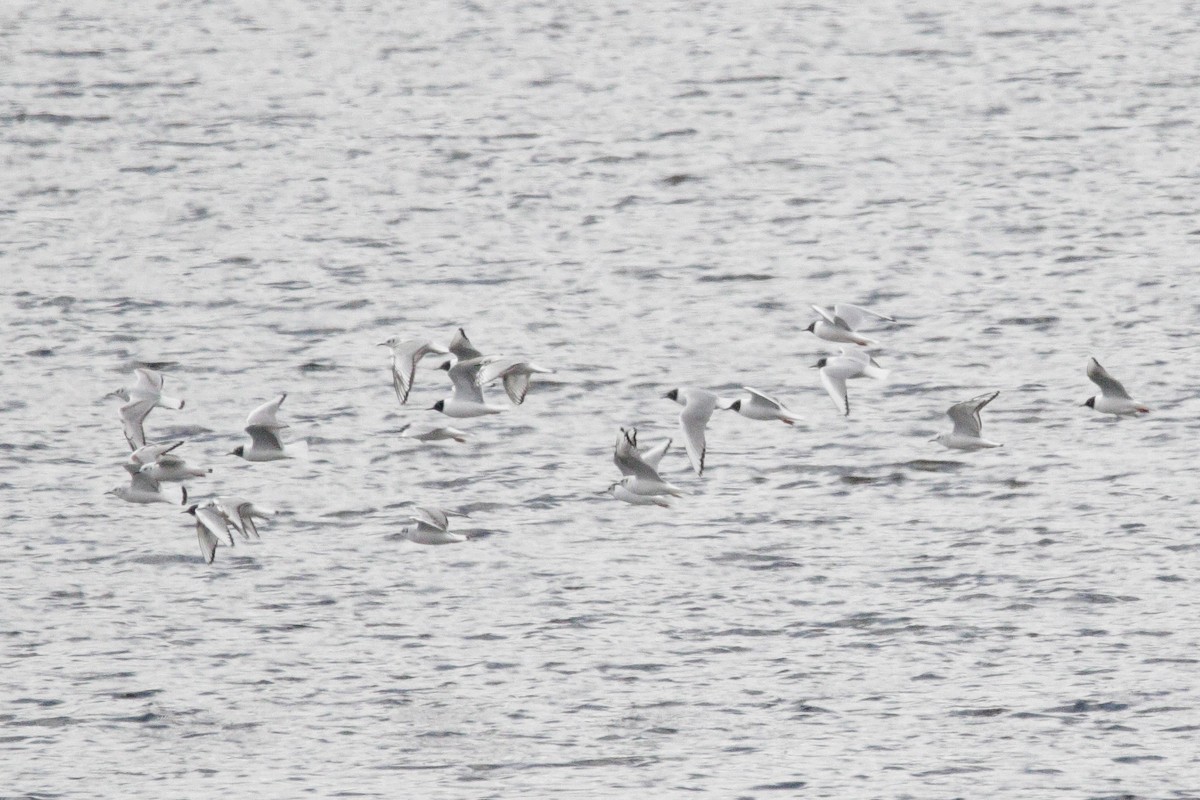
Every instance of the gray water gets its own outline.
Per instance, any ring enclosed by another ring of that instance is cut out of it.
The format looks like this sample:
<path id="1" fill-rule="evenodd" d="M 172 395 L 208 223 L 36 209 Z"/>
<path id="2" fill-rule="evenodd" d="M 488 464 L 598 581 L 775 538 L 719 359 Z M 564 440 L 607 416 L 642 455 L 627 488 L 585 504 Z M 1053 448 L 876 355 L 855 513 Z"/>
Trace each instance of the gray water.
<path id="1" fill-rule="evenodd" d="M 63 4 L 19 1 L 0 8 L 0 266 L 3 270 L 0 648 L 0 795 L 16 797 L 685 797 L 1198 797 L 1197 347 L 1197 6 L 1193 3 L 633 3 L 271 3 Z M 151 439 L 187 438 L 186 456 L 215 470 L 192 494 L 238 493 L 282 510 L 261 535 L 201 564 L 190 516 L 107 497 L 127 453 L 109 392 L 145 361 L 170 361 L 167 388 L 188 406 L 149 416 Z M 524 354 L 557 369 L 504 415 L 461 422 L 472 443 L 421 446 L 396 435 L 449 389 L 428 363 L 405 409 L 394 400 L 379 339 L 405 331 L 445 341 L 460 324 L 483 351 Z M 644 443 L 674 435 L 678 407 L 660 396 L 676 385 L 775 392 L 804 418 L 796 428 L 715 415 L 704 479 L 673 451 L 661 470 L 690 493 L 672 509 L 633 507 L 596 494 L 619 476 L 610 459 L 619 426 L 638 425 Z M 890 382 L 852 382 L 853 416 L 840 418 L 808 366 L 827 351 L 809 332 L 810 303 L 878 306 L 899 321 L 875 327 Z M 285 390 L 288 437 L 309 439 L 312 461 L 248 464 L 230 455 L 249 409 Z M 933 445 L 949 404 L 993 389 L 983 432 L 1005 447 L 967 455 Z M 396 539 L 411 503 L 460 508 L 471 543 L 431 549 Z M 1146 419 L 1112 421 L 1083 408 L 1091 354 L 1154 410 Z"/>

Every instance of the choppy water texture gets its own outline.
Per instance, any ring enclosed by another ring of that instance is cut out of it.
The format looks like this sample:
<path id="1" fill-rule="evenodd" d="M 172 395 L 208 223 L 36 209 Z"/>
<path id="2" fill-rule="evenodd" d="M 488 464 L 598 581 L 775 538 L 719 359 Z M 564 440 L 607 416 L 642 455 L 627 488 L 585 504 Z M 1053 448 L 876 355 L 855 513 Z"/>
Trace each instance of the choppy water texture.
<path id="1" fill-rule="evenodd" d="M 896 4 L 539 3 L 6 4 L 0 13 L 3 317 L 0 792 L 15 797 L 343 796 L 396 797 L 718 796 L 1198 798 L 1197 417 L 1197 8 L 1194 3 L 923 3 Z M 110 398 L 137 361 L 171 361 L 168 386 L 188 407 L 150 415 L 151 438 L 187 437 L 186 455 L 216 470 L 193 493 L 235 492 L 284 509 L 256 543 L 221 549 L 213 567 L 202 565 L 188 516 L 105 497 L 127 452 Z M 448 389 L 444 375 L 422 368 L 408 408 L 395 403 L 380 338 L 402 331 L 446 339 L 460 323 L 483 351 L 525 354 L 558 369 L 507 414 L 465 423 L 473 444 L 419 446 L 396 435 Z M 628 506 L 595 494 L 618 476 L 610 457 L 618 425 L 638 425 L 646 442 L 673 435 L 677 407 L 660 396 L 677 384 L 734 392 L 743 383 L 780 395 L 805 418 L 796 430 L 719 414 L 710 426 L 709 473 L 697 480 L 678 451 L 663 461 L 664 475 L 693 493 L 672 510 Z M 840 419 L 808 366 L 825 350 L 808 332 L 809 304 L 843 300 L 880 307 L 900 320 L 877 328 L 890 384 L 852 383 L 853 417 Z M 250 408 L 285 390 L 289 436 L 310 439 L 311 463 L 246 464 L 229 456 Z M 1003 450 L 957 455 L 931 444 L 951 403 L 995 388 L 983 429 Z M 475 542 L 426 549 L 394 538 L 411 502 L 460 508 Z M 1091 354 L 1155 410 L 1147 419 L 1111 421 L 1082 408 Z"/>

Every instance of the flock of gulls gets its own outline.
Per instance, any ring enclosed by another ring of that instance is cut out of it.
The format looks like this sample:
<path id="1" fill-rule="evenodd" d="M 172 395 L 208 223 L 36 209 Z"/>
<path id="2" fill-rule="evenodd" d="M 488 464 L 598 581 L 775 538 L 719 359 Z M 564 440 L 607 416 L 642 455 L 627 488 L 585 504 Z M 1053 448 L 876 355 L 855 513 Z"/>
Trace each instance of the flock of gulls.
<path id="1" fill-rule="evenodd" d="M 212 470 L 190 466 L 177 451 L 186 442 L 147 443 L 144 424 L 153 408 L 183 409 L 186 401 L 164 394 L 164 375 L 146 366 L 134 370 L 134 384 L 109 394 L 122 400 L 118 415 L 131 452 L 123 465 L 131 481 L 108 492 L 129 503 L 180 503 L 193 518 L 203 560 L 211 565 L 219 543 L 235 544 L 234 531 L 246 540 L 259 537 L 256 520 L 273 516 L 274 512 L 238 496 L 216 496 L 199 503 L 191 502 L 184 482 L 210 474 Z M 510 406 L 487 403 L 482 390 L 500 380 L 512 405 L 523 404 L 534 376 L 554 372 L 523 358 L 485 355 L 473 346 L 460 327 L 446 348 L 420 338 L 393 337 L 377 344 L 390 348 L 392 384 L 401 407 L 407 404 L 420 362 L 428 356 L 443 357 L 438 368 L 447 373 L 454 391 L 429 408 L 455 420 L 501 413 Z M 871 353 L 880 343 L 859 330 L 872 322 L 896 322 L 892 317 L 855 305 L 839 304 L 830 309 L 812 306 L 819 317 L 806 329 L 820 339 L 840 346 L 838 354 L 820 358 L 813 366 L 838 412 L 848 417 L 852 408 L 846 382 L 860 377 L 884 381 L 888 375 Z M 751 387 L 743 387 L 745 395 L 730 399 L 699 387 L 678 387 L 662 395 L 682 406 L 678 426 L 690 465 L 698 476 L 703 476 L 707 447 L 705 431 L 713 412 L 729 410 L 749 419 L 794 424 L 798 418 L 778 399 Z M 623 476 L 602 492 L 628 504 L 670 507 L 672 498 L 686 493 L 659 476 L 659 465 L 673 443 L 670 439 L 640 450 L 635 428 L 621 428 L 612 459 Z M 279 410 L 287 393 L 252 410 L 243 428 L 251 440 L 230 452 L 252 463 L 307 457 L 307 441 L 284 442 L 280 432 L 289 426 L 278 421 Z M 981 411 L 1000 394 L 996 390 L 952 405 L 947 412 L 954 428 L 932 439 L 950 449 L 970 451 L 1003 446 L 982 436 Z M 1119 416 L 1138 416 L 1151 410 L 1137 400 L 1092 357 L 1086 366 L 1086 375 L 1101 391 L 1083 404 L 1099 412 Z M 450 517 L 467 515 L 437 507 L 414 507 L 402 537 L 420 545 L 460 543 L 468 538 L 450 531 Z M 468 432 L 448 425 L 415 431 L 406 423 L 400 435 L 424 442 L 468 440 Z M 179 500 L 164 493 L 164 483 L 180 483 Z"/>

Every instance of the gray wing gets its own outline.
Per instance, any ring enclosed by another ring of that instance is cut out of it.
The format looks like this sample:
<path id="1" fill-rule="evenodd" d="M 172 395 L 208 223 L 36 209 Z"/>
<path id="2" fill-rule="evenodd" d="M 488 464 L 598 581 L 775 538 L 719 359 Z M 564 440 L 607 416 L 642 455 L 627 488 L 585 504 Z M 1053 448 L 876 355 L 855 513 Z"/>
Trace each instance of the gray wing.
<path id="1" fill-rule="evenodd" d="M 623 432 L 614 451 L 614 461 L 619 470 L 625 475 L 629 475 L 656 482 L 661 480 L 655 468 L 644 460 L 633 443 L 630 436 Z"/>
<path id="2" fill-rule="evenodd" d="M 155 405 L 155 398 L 145 398 L 131 401 L 121 406 L 119 412 L 124 434 L 132 450 L 136 451 L 140 448 L 144 447 L 146 443 L 143 424 L 146 418 Z"/>
<path id="3" fill-rule="evenodd" d="M 448 516 L 443 510 L 435 508 L 421 507 L 414 507 L 411 519 L 419 524 L 424 524 L 445 532 L 448 528 Z"/>
<path id="4" fill-rule="evenodd" d="M 476 379 L 482 363 L 478 357 L 466 360 L 459 361 L 449 369 L 448 374 L 454 386 L 454 395 L 456 399 L 480 403 L 484 402 L 481 388 L 478 384 Z"/>
<path id="5" fill-rule="evenodd" d="M 828 369 L 824 367 L 819 370 L 823 385 L 839 412 L 846 416 L 850 414 L 850 408 L 845 378 L 832 375 Z"/>
<path id="6" fill-rule="evenodd" d="M 479 358 L 483 356 L 482 352 L 473 347 L 466 335 L 464 329 L 460 327 L 453 338 L 449 345 L 449 350 L 461 361 L 469 360 Z"/>
<path id="7" fill-rule="evenodd" d="M 269 427 L 258 425 L 249 425 L 244 430 L 252 437 L 254 449 L 272 449 L 282 451 L 283 445 L 280 439 L 276 426 Z"/>
<path id="8" fill-rule="evenodd" d="M 215 553 L 219 540 L 206 526 L 206 525 L 197 518 L 196 523 L 196 531 L 202 557 L 206 564 L 212 564 L 215 558 Z"/>
<path id="9" fill-rule="evenodd" d="M 948 409 L 947 414 L 954 423 L 954 432 L 961 435 L 980 438 L 982 426 L 980 411 L 998 395 L 998 391 L 990 394 L 978 396 L 969 400 L 955 404 Z"/>
<path id="10" fill-rule="evenodd" d="M 869 317 L 887 321 L 895 322 L 894 318 L 862 307 L 850 304 L 836 304 L 834 308 L 834 314 L 843 321 L 852 329 L 858 329 Z"/>
<path id="11" fill-rule="evenodd" d="M 177 448 L 186 442 L 183 439 L 177 442 L 161 444 L 148 444 L 138 448 L 131 453 L 128 463 L 132 465 L 142 465 L 156 461 L 159 457 Z"/>
<path id="12" fill-rule="evenodd" d="M 775 410 L 784 410 L 783 404 L 776 399 L 751 387 L 743 387 L 743 389 L 751 395 L 751 399 L 753 403 L 764 405 Z"/>
<path id="13" fill-rule="evenodd" d="M 1124 387 L 1105 370 L 1093 356 L 1089 360 L 1086 371 L 1088 378 L 1098 386 L 1104 396 L 1126 399 L 1132 399 Z"/>
<path id="14" fill-rule="evenodd" d="M 405 404 L 409 395 L 415 375 L 416 360 L 411 353 L 394 353 L 392 361 L 392 372 L 393 386 L 398 400 L 401 405 Z"/>
<path id="15" fill-rule="evenodd" d="M 516 405 L 521 405 L 525 398 L 530 385 L 531 377 L 529 373 L 517 372 L 512 372 L 504 375 L 503 384 L 506 392 L 511 401 Z"/>
<path id="16" fill-rule="evenodd" d="M 147 475 L 139 472 L 131 474 L 130 487 L 135 490 L 154 493 L 160 492 L 160 482 Z"/>

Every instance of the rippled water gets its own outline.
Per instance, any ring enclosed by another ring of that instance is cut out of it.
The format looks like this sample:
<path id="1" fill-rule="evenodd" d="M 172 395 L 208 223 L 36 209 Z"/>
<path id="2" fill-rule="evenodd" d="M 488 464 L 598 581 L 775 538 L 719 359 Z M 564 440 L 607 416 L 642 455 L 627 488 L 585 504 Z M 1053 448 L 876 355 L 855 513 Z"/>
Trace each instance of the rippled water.
<path id="1" fill-rule="evenodd" d="M 712 794 L 721 797 L 1197 797 L 1197 350 L 1197 7 L 1191 3 L 769 4 L 292 3 L 68 6 L 20 1 L 0 11 L 0 99 L 3 416 L 0 793 L 14 797 L 247 795 L 530 797 Z M 236 492 L 284 509 L 256 541 L 201 565 L 189 517 L 108 497 L 127 452 L 110 398 L 137 361 L 171 361 L 168 386 L 188 407 L 150 415 L 151 438 L 187 437 L 186 455 L 216 470 L 193 494 Z M 448 389 L 443 375 L 423 368 L 408 408 L 395 404 L 379 339 L 403 331 L 446 340 L 460 323 L 483 351 L 527 354 L 559 371 L 534 385 L 526 404 L 494 418 L 463 421 L 473 444 L 423 447 L 396 435 Z M 662 472 L 692 493 L 672 510 L 627 506 L 595 494 L 618 476 L 610 459 L 618 425 L 638 425 L 645 442 L 676 434 L 669 387 L 698 384 L 730 394 L 744 383 L 780 395 L 805 418 L 795 430 L 719 414 L 710 425 L 709 471 L 698 480 L 677 451 Z M 808 332 L 809 304 L 849 300 L 880 307 L 900 320 L 877 328 L 892 381 L 852 383 L 853 417 L 840 419 L 808 366 L 825 351 Z M 229 455 L 250 408 L 285 390 L 289 435 L 310 439 L 313 461 L 248 465 Z M 931 444 L 950 403 L 995 388 L 984 430 L 1003 450 L 960 455 Z M 411 502 L 462 508 L 473 543 L 427 549 L 395 539 Z M 1081 408 L 1091 354 L 1155 410 L 1147 419 L 1112 421 Z"/>

